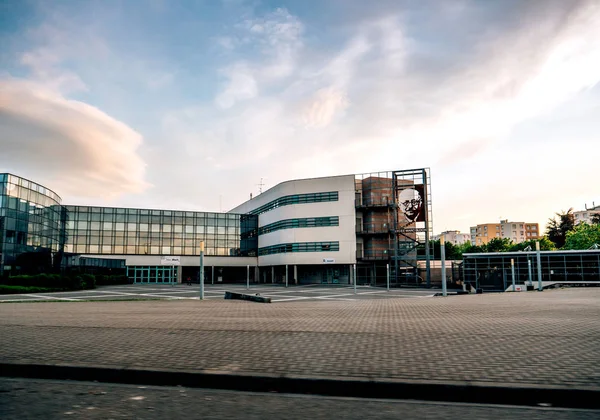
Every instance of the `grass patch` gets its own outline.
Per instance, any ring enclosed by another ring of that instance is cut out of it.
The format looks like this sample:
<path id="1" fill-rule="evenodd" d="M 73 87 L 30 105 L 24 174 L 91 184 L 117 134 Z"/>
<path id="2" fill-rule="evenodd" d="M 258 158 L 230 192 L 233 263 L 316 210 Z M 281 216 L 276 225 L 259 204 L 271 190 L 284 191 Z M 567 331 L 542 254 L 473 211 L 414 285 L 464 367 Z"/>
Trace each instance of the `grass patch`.
<path id="1" fill-rule="evenodd" d="M 32 286 L 6 285 L 0 284 L 0 295 L 15 294 L 24 294 L 39 293 L 43 293 L 58 292 L 63 290 L 61 289 L 51 288 Z"/>

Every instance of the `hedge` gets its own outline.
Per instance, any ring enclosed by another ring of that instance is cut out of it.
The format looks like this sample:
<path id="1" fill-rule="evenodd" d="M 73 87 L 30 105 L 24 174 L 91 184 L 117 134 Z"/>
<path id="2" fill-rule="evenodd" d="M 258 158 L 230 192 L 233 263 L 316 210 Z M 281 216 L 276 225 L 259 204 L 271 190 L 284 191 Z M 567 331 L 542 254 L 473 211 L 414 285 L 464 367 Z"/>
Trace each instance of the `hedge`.
<path id="1" fill-rule="evenodd" d="M 62 290 L 73 290 L 94 289 L 96 286 L 96 280 L 94 276 L 89 274 L 76 274 L 72 275 L 50 274 L 44 274 L 28 275 L 21 275 L 13 276 L 2 279 L 2 283 L 9 285 L 31 287 L 35 287 L 50 288 Z"/>
<path id="2" fill-rule="evenodd" d="M 42 287 L 24 286 L 8 285 L 4 285 L 0 284 L 0 295 L 13 294 L 19 294 L 42 293 L 46 293 L 60 291 L 60 289 Z"/>

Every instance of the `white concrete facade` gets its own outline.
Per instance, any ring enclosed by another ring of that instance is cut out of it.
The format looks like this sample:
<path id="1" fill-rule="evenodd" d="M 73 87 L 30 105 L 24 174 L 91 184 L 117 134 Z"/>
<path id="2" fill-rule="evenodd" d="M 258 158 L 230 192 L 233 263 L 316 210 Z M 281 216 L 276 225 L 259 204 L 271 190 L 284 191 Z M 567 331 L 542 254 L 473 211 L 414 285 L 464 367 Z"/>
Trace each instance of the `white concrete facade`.
<path id="1" fill-rule="evenodd" d="M 333 216 L 339 217 L 339 226 L 308 227 L 283 229 L 260 235 L 258 239 L 258 249 L 268 246 L 291 243 L 322 242 L 339 242 L 339 251 L 282 253 L 258 256 L 258 266 L 291 265 L 309 265 L 324 264 L 324 259 L 331 264 L 356 264 L 355 201 L 355 192 L 354 175 L 329 177 L 288 181 L 279 184 L 256 197 L 231 210 L 235 213 L 248 213 L 281 197 L 299 194 L 338 192 L 338 201 L 331 201 L 285 205 L 266 212 L 259 215 L 259 228 L 281 220 Z"/>
<path id="2" fill-rule="evenodd" d="M 470 232 L 469 234 L 461 233 L 458 231 L 445 231 L 438 235 L 433 236 L 432 240 L 439 240 L 443 234 L 444 235 L 445 241 L 451 243 L 455 245 L 461 245 L 467 242 L 471 242 L 472 235 Z"/>
<path id="3" fill-rule="evenodd" d="M 586 208 L 586 210 L 575 211 L 573 212 L 575 224 L 583 223 L 582 222 L 590 224 L 592 220 L 592 216 L 595 214 L 600 214 L 600 206 L 596 206 L 593 204 L 591 208 Z"/>

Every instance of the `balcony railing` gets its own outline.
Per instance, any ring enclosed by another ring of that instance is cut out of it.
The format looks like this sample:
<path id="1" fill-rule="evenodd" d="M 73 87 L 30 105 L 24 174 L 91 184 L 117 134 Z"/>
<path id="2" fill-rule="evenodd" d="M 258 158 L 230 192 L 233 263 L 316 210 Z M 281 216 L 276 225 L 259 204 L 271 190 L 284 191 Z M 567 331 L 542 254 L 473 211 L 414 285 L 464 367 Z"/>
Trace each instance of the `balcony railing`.
<path id="1" fill-rule="evenodd" d="M 367 235 L 384 234 L 388 234 L 390 231 L 390 227 L 388 223 L 366 224 L 361 225 L 363 226 L 356 225 L 356 233 L 359 234 Z"/>
<path id="2" fill-rule="evenodd" d="M 357 260 L 388 260 L 390 255 L 391 255 L 389 250 L 363 250 L 362 252 L 358 250 L 356 256 Z"/>
<path id="3" fill-rule="evenodd" d="M 355 208 L 385 208 L 393 206 L 393 201 L 390 199 L 377 199 L 373 200 L 373 199 L 364 198 L 361 200 L 355 200 Z"/>

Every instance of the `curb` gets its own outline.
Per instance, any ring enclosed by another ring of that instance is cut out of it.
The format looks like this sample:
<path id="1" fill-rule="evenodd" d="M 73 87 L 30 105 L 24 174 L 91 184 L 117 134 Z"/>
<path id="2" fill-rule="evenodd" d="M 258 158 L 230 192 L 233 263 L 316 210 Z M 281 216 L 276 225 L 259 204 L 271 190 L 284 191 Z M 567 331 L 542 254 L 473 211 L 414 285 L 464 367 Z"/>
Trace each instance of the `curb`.
<path id="1" fill-rule="evenodd" d="M 412 400 L 529 406 L 547 406 L 569 408 L 600 409 L 600 388 L 574 388 L 559 386 L 545 386 L 474 383 L 465 382 L 451 383 L 428 381 L 399 381 L 372 379 L 338 378 L 319 378 L 286 376 L 196 372 L 188 372 L 161 370 L 71 366 L 56 365 L 0 363 L 0 376 L 26 378 L 87 381 L 128 384 L 163 386 L 179 386 L 253 392 L 271 392 L 297 394 L 314 394 L 323 396 Z"/>

